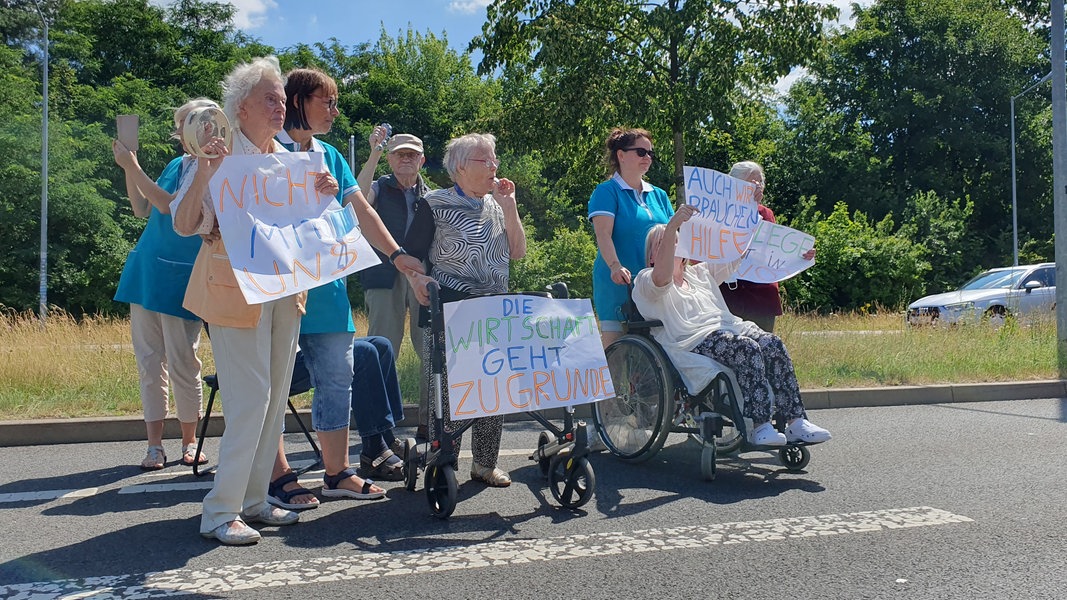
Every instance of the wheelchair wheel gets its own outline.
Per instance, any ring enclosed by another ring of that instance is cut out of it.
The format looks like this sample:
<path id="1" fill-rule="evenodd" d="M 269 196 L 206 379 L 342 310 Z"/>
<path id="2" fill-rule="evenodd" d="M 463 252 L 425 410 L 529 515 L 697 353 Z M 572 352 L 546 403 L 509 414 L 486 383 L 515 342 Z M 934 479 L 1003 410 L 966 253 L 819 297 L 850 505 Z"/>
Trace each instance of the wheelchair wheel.
<path id="1" fill-rule="evenodd" d="M 433 515 L 442 519 L 447 519 L 453 512 L 457 504 L 458 484 L 454 468 L 450 465 L 435 465 L 427 468 L 424 480 L 428 501 Z"/>
<path id="2" fill-rule="evenodd" d="M 537 447 L 538 451 L 553 441 L 553 437 L 549 431 L 542 431 L 538 437 Z M 547 478 L 550 471 L 551 458 L 549 457 L 539 458 L 538 463 L 542 476 Z"/>
<path id="3" fill-rule="evenodd" d="M 583 457 L 576 460 L 572 458 L 568 454 L 558 455 L 551 460 L 549 475 L 549 484 L 553 497 L 564 507 L 570 509 L 576 509 L 587 503 L 592 496 L 595 486 L 595 474 L 587 458 Z"/>
<path id="4" fill-rule="evenodd" d="M 413 438 L 406 438 L 404 441 L 404 465 L 405 487 L 408 491 L 415 491 L 417 484 L 419 461 L 419 454 L 417 446 L 417 441 Z"/>
<path id="5" fill-rule="evenodd" d="M 651 458 L 664 444 L 671 428 L 670 420 L 674 412 L 672 372 L 659 348 L 646 338 L 635 335 L 625 335 L 610 345 L 606 351 L 608 365 L 617 396 L 593 404 L 592 416 L 595 427 L 610 451 L 623 460 L 639 462 Z"/>
<path id="6" fill-rule="evenodd" d="M 716 474 L 716 445 L 712 444 L 704 444 L 702 448 L 701 457 L 701 470 L 703 478 L 707 481 L 714 481 Z"/>
<path id="7" fill-rule="evenodd" d="M 806 447 L 795 445 L 787 445 L 779 450 L 779 459 L 789 472 L 801 472 L 808 464 L 810 460 L 810 452 Z"/>

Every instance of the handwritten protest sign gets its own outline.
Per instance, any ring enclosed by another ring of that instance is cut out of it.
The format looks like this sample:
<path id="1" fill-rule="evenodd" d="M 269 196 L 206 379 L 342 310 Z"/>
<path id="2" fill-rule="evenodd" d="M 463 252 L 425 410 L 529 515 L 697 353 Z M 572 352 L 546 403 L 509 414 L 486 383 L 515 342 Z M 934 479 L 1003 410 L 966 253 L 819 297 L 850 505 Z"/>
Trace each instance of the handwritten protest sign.
<path id="1" fill-rule="evenodd" d="M 803 255 L 815 246 L 815 237 L 782 225 L 761 221 L 744 258 L 735 274 L 735 278 L 758 283 L 768 283 L 782 281 L 792 277 L 813 265 L 816 261 L 803 259 Z"/>
<path id="2" fill-rule="evenodd" d="M 554 408 L 597 401 L 615 395 L 593 310 L 589 299 L 557 299 L 516 295 L 508 295 L 469 299 L 444 305 L 447 374 L 452 419 L 457 420 Z"/>
<path id="3" fill-rule="evenodd" d="M 742 256 L 750 243 L 759 221 L 758 204 L 755 198 L 756 185 L 707 168 L 684 166 L 686 203 L 697 207 L 700 213 L 681 225 L 679 239 L 676 255 L 710 263 L 722 263 L 734 261 Z"/>
<path id="4" fill-rule="evenodd" d="M 333 196 L 319 195 L 314 186 L 316 175 L 326 171 L 322 153 L 277 153 L 276 154 L 228 156 L 210 181 L 209 187 L 220 229 L 240 288 L 248 304 L 259 304 L 320 286 L 380 262 L 359 229 L 352 206 L 342 208 Z"/>

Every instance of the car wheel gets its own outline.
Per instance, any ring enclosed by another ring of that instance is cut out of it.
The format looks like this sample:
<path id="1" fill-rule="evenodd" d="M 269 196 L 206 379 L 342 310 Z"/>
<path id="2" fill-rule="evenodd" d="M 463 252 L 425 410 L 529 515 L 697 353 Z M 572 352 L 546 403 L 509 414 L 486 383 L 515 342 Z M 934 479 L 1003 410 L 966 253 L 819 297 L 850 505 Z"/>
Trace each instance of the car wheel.
<path id="1" fill-rule="evenodd" d="M 1002 306 L 991 306 L 984 314 L 984 321 L 995 327 L 1000 327 L 1004 325 L 1007 320 L 1008 316 L 1006 309 Z"/>

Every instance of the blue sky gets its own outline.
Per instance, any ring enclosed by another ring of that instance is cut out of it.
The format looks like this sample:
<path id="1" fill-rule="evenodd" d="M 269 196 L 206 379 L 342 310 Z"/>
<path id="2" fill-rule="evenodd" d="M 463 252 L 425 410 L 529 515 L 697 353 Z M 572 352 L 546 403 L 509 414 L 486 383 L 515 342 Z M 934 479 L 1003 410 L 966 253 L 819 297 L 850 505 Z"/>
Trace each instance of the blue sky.
<path id="1" fill-rule="evenodd" d="M 236 24 L 238 28 L 277 48 L 285 48 L 300 42 L 313 43 L 335 37 L 344 45 L 377 41 L 383 24 L 387 33 L 394 36 L 410 27 L 419 32 L 446 33 L 451 46 L 460 51 L 465 50 L 470 40 L 480 33 L 489 0 L 228 0 L 238 9 Z M 854 0 L 822 0 L 840 7 L 843 22 L 850 22 L 851 12 L 849 6 Z M 874 0 L 858 0 L 860 5 L 870 5 Z"/>
<path id="2" fill-rule="evenodd" d="M 335 37 L 345 46 L 378 40 L 382 26 L 393 37 L 410 27 L 421 33 L 431 32 L 438 36 L 445 32 L 451 46 L 460 51 L 465 50 L 470 40 L 480 33 L 489 0 L 230 0 L 238 9 L 236 27 L 277 48 L 285 48 L 301 42 L 312 43 Z"/>
<path id="3" fill-rule="evenodd" d="M 301 42 L 311 44 L 335 37 L 345 46 L 378 41 L 383 25 L 388 35 L 395 36 L 410 27 L 420 33 L 431 32 L 437 36 L 446 35 L 451 47 L 460 52 L 465 51 L 471 39 L 480 33 L 491 0 L 228 0 L 237 8 L 236 23 L 237 28 L 276 48 L 286 48 Z M 841 23 L 852 24 L 850 4 L 871 5 L 874 0 L 822 0 L 841 9 Z M 805 71 L 796 70 L 776 85 L 779 90 L 787 89 Z M 169 0 L 151 0 L 157 4 L 167 4 Z M 481 56 L 475 55 L 472 59 L 476 65 Z"/>

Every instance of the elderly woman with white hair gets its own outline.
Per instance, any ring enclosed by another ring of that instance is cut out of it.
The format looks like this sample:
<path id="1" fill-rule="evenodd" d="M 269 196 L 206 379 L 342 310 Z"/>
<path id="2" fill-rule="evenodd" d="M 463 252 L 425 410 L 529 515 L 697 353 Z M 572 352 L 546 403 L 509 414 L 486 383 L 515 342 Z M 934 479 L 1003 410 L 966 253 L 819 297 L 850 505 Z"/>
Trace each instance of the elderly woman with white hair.
<path id="1" fill-rule="evenodd" d="M 442 303 L 478 296 L 508 292 L 510 260 L 522 259 L 526 252 L 526 238 L 518 212 L 514 183 L 507 179 L 496 179 L 498 164 L 495 152 L 495 137 L 490 134 L 467 134 L 448 142 L 444 159 L 445 166 L 454 185 L 448 188 L 432 191 L 425 198 L 432 211 L 435 230 L 429 247 L 430 276 L 406 273 L 421 304 L 428 305 L 427 285 L 431 279 L 440 283 Z M 472 427 L 472 446 L 473 460 L 471 478 L 495 487 L 505 487 L 511 484 L 510 476 L 497 466 L 502 431 L 503 417 L 481 417 Z M 451 432 L 457 428 L 449 416 L 447 385 L 442 385 L 445 429 Z M 430 331 L 426 328 L 424 352 L 428 350 Z M 424 357 L 427 378 L 431 361 Z M 457 438 L 455 450 L 458 456 L 460 442 Z"/>
<path id="2" fill-rule="evenodd" d="M 732 314 L 723 299 L 718 286 L 738 268 L 740 260 L 724 264 L 701 263 L 689 266 L 687 259 L 676 256 L 680 226 L 699 211 L 692 205 L 682 205 L 666 224 L 653 226 L 646 237 L 647 267 L 634 278 L 633 301 L 644 318 L 661 321 L 662 325 L 652 329 L 653 336 L 671 358 L 691 352 L 712 358 L 733 370 L 745 401 L 744 416 L 752 420 L 754 426 L 749 433 L 750 443 L 761 446 L 785 446 L 788 442 L 819 443 L 832 439 L 830 432 L 814 424 L 807 419 L 792 361 L 781 339 Z M 779 431 L 771 422 L 772 410 L 784 421 L 784 432 Z"/>
<path id="3" fill-rule="evenodd" d="M 217 158 L 201 158 L 184 174 L 179 191 L 171 207 L 175 231 L 186 236 L 198 234 L 204 237 L 185 296 L 185 307 L 211 325 L 211 339 L 219 380 L 225 391 L 226 428 L 219 447 L 219 465 L 212 490 L 204 497 L 200 533 L 228 545 L 255 544 L 260 538 L 259 532 L 245 524 L 286 525 L 299 521 L 297 513 L 268 505 L 267 493 L 287 399 L 306 293 L 253 305 L 247 303 L 238 287 L 224 244 L 217 234 L 218 225 L 207 185 L 227 155 L 286 152 L 274 136 L 283 128 L 286 108 L 285 84 L 277 59 L 271 55 L 238 65 L 223 82 L 224 111 L 234 128 L 233 148 L 228 148 L 221 138 L 213 138 L 203 149 Z M 326 172 L 318 176 L 315 186 L 321 195 L 334 196 L 338 190 L 337 181 Z"/>

